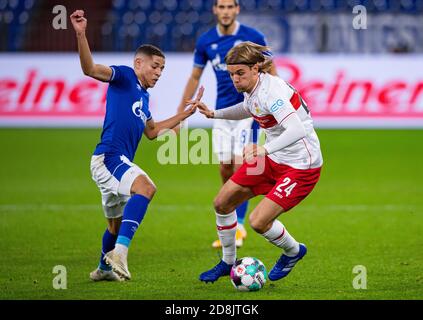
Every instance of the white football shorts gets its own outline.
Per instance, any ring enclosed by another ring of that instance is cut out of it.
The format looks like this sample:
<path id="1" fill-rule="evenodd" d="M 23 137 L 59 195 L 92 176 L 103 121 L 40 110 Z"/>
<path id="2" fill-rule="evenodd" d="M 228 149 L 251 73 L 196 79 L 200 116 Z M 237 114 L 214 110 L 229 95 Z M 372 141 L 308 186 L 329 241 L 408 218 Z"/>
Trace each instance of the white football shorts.
<path id="1" fill-rule="evenodd" d="M 142 169 L 132 162 L 126 157 L 122 155 L 118 156 L 107 157 L 103 154 L 101 155 L 93 155 L 91 159 L 91 174 L 101 193 L 103 210 L 106 218 L 117 218 L 122 216 L 124 206 L 131 196 L 130 189 L 135 179 L 140 175 L 144 175 L 153 183 L 146 173 Z"/>
<path id="2" fill-rule="evenodd" d="M 214 119 L 213 124 L 212 137 L 213 151 L 221 163 L 230 164 L 234 156 L 242 156 L 244 147 L 251 143 L 257 143 L 258 137 L 258 130 L 254 131 L 253 127 L 254 119 L 251 118 L 240 120 L 236 120 Z"/>

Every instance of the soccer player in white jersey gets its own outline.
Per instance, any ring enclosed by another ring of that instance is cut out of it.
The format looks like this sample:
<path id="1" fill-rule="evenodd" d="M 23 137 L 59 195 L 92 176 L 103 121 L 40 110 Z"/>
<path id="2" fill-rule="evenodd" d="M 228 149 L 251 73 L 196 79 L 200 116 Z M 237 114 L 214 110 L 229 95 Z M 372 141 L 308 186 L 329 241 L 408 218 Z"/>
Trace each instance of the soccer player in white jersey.
<path id="1" fill-rule="evenodd" d="M 262 45 L 267 45 L 264 35 L 255 29 L 238 22 L 237 17 L 240 12 L 240 5 L 238 0 L 214 0 L 213 12 L 218 23 L 200 36 L 197 41 L 194 54 L 194 67 L 186 85 L 178 111 L 182 111 L 185 107 L 185 102 L 193 97 L 207 63 L 210 61 L 216 77 L 217 89 L 217 95 L 215 109 L 224 109 L 242 101 L 244 96 L 235 89 L 228 73 L 224 58 L 231 48 L 240 42 L 249 41 Z M 219 170 L 222 182 L 225 183 L 242 164 L 242 153 L 243 147 L 251 142 L 255 143 L 258 141 L 259 127 L 252 117 L 241 121 L 236 121 L 221 119 L 214 121 L 212 135 L 213 150 L 220 164 Z M 244 201 L 236 209 L 238 220 L 238 229 L 236 235 L 236 244 L 240 248 L 247 234 L 244 225 L 244 221 L 248 206 L 248 201 Z M 213 248 L 221 248 L 221 243 L 219 239 L 212 243 Z M 276 75 L 276 68 L 272 65 L 270 73 Z"/>
<path id="2" fill-rule="evenodd" d="M 230 270 L 236 259 L 235 233 L 237 224 L 235 209 L 240 203 L 261 194 L 266 196 L 250 214 L 249 221 L 252 228 L 272 244 L 282 249 L 283 253 L 269 273 L 269 279 L 275 281 L 287 276 L 298 261 L 303 258 L 307 251 L 306 246 L 294 239 L 277 217 L 291 209 L 304 199 L 313 189 L 319 179 L 323 161 L 318 138 L 314 129 L 310 112 L 298 92 L 290 85 L 283 80 L 268 73 L 269 61 L 263 53 L 267 51 L 267 47 L 245 41 L 230 50 L 225 59 L 228 67 L 228 71 L 237 90 L 244 93 L 244 101 L 231 107 L 212 111 L 202 102 L 190 102 L 198 106 L 200 112 L 209 118 L 238 120 L 254 117 L 266 134 L 266 143 L 262 146 L 251 144 L 245 147 L 243 152 L 244 163 L 222 187 L 214 201 L 218 233 L 222 244 L 223 258 L 216 266 L 200 275 L 200 280 L 206 282 L 215 282 L 220 276 L 230 275 Z"/>

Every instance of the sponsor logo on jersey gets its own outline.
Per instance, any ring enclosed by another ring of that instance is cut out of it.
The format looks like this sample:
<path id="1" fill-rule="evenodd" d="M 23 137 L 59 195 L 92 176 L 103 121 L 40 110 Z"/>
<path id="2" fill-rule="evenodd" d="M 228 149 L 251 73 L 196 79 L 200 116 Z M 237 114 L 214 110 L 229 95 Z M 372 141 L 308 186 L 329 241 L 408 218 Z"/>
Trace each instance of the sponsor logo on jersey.
<path id="1" fill-rule="evenodd" d="M 214 69 L 217 71 L 227 71 L 227 66 L 226 64 L 221 62 L 221 58 L 219 54 L 217 54 L 215 58 L 211 61 L 212 64 Z"/>
<path id="2" fill-rule="evenodd" d="M 283 100 L 282 99 L 278 99 L 271 107 L 270 110 L 271 112 L 275 112 L 281 108 L 284 104 Z"/>
<path id="3" fill-rule="evenodd" d="M 141 119 L 145 124 L 147 120 L 147 117 L 143 111 L 142 112 L 143 101 L 142 100 L 135 102 L 132 106 L 132 111 L 136 117 L 142 118 Z"/>

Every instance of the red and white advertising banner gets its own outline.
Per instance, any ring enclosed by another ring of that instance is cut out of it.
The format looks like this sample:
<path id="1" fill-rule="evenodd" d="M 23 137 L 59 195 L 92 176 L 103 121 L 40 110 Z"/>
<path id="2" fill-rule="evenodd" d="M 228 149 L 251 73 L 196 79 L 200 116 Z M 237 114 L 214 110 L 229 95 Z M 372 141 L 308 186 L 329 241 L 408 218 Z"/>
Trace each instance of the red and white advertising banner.
<path id="1" fill-rule="evenodd" d="M 423 55 L 384 55 L 380 56 L 366 55 L 311 55 L 309 56 L 276 56 L 275 61 L 279 75 L 298 89 L 311 110 L 316 127 L 349 128 L 423 128 Z M 0 54 L 0 127 L 82 127 L 86 126 L 97 127 L 102 125 L 105 109 L 107 84 L 85 77 L 80 68 L 78 54 Z M 160 121 L 174 114 L 181 99 L 184 88 L 192 69 L 192 54 L 167 54 L 165 70 L 156 87 L 150 90 L 150 108 L 154 119 Z M 206 89 L 203 99 L 210 107 L 214 107 L 216 92 L 216 82 L 212 69 L 209 63 L 200 82 Z M 133 54 L 109 54 L 94 54 L 94 62 L 108 65 L 132 65 Z M 189 127 L 211 127 L 212 120 L 203 118 L 199 113 L 189 119 Z"/>

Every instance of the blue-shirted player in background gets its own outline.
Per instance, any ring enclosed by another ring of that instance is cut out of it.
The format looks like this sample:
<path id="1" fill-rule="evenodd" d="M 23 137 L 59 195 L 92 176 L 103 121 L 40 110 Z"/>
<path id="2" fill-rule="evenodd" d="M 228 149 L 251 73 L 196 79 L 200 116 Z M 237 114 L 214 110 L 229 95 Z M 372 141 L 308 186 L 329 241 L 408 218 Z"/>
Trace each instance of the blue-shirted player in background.
<path id="1" fill-rule="evenodd" d="M 128 247 L 147 210 L 148 206 L 156 191 L 155 185 L 146 173 L 132 162 L 143 132 L 149 139 L 155 139 L 161 130 L 174 128 L 182 121 L 194 113 L 196 108 L 191 107 L 166 120 L 155 123 L 149 110 L 149 95 L 146 89 L 154 87 L 161 75 L 165 64 L 165 58 L 161 50 L 151 45 L 142 45 L 137 49 L 134 59 L 134 68 L 123 66 L 107 66 L 94 64 L 85 34 L 87 21 L 82 10 L 77 10 L 70 17 L 77 36 L 79 54 L 81 66 L 84 74 L 101 81 L 109 83 L 107 95 L 106 113 L 101 136 L 101 141 L 97 146 L 91 161 L 91 169 L 92 177 L 101 191 L 103 209 L 108 222 L 108 227 L 103 235 L 102 250 L 99 267 L 90 274 L 90 278 L 95 281 L 105 280 L 118 281 L 131 278 L 127 265 Z M 201 99 L 202 89 L 200 89 L 197 99 Z"/>
<path id="2" fill-rule="evenodd" d="M 239 23 L 236 18 L 240 12 L 239 0 L 215 0 L 213 8 L 213 12 L 217 20 L 217 26 L 202 34 L 197 41 L 194 56 L 194 66 L 190 77 L 186 85 L 182 100 L 178 108 L 179 112 L 185 109 L 185 102 L 191 99 L 196 91 L 205 66 L 209 60 L 215 72 L 217 83 L 217 94 L 216 109 L 226 108 L 242 102 L 244 98 L 243 94 L 237 92 L 230 77 L 224 60 L 226 55 L 233 46 L 245 41 L 249 41 L 265 46 L 266 42 L 263 35 L 259 31 Z M 255 120 L 251 118 L 237 121 L 220 119 L 214 121 L 212 139 L 214 152 L 220 163 L 220 173 L 223 185 L 242 164 L 242 153 L 244 146 L 250 143 L 257 143 L 259 126 Z M 248 200 L 236 209 L 238 221 L 236 236 L 236 246 L 241 247 L 247 234 L 244 225 L 244 221 L 248 205 Z M 221 248 L 221 241 L 217 240 L 211 245 L 216 248 Z M 273 64 L 270 74 L 276 75 L 276 70 Z"/>

